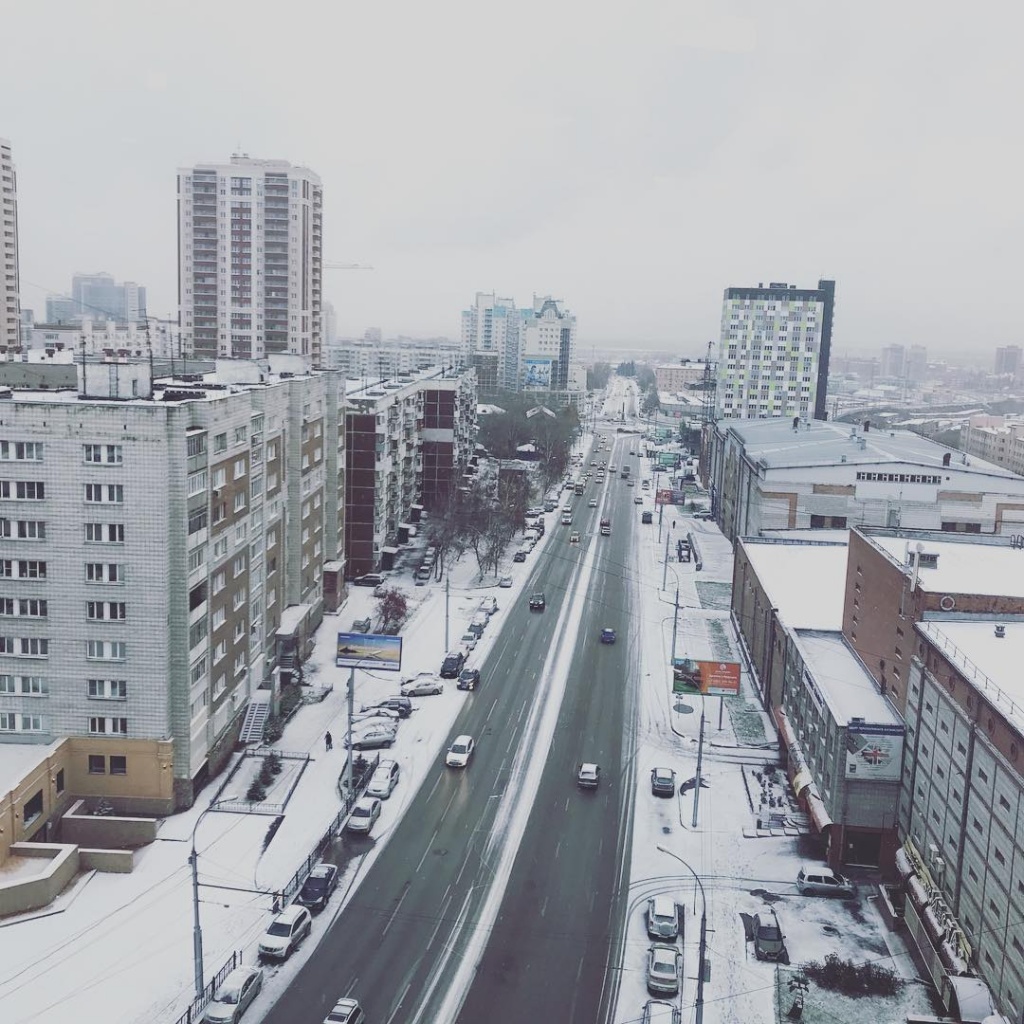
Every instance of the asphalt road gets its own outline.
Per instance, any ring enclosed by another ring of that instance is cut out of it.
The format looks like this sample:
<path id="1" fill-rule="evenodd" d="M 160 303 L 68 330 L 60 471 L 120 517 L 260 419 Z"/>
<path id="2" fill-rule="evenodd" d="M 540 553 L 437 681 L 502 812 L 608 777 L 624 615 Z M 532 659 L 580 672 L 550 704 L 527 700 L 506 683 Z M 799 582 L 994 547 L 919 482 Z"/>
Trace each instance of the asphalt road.
<path id="1" fill-rule="evenodd" d="M 470 695 L 451 732 L 475 736 L 477 755 L 465 772 L 444 768 L 442 755 L 350 901 L 285 993 L 265 1017 L 267 1024 L 320 1022 L 339 996 L 355 995 L 374 1024 L 429 1024 L 451 1019 L 464 998 L 458 1021 L 497 1024 L 526 1021 L 593 1022 L 605 1019 L 613 990 L 606 967 L 610 950 L 622 932 L 619 873 L 628 861 L 632 782 L 632 681 L 637 663 L 636 640 L 629 625 L 630 547 L 635 544 L 633 490 L 612 476 L 601 488 L 592 482 L 584 496 L 571 498 L 576 509 L 573 527 L 560 527 L 556 512 L 546 516 L 552 536 L 537 558 L 519 606 L 503 612 L 501 633 L 483 667 L 481 688 Z M 575 784 L 575 766 L 581 759 L 599 762 L 603 779 L 597 792 L 579 791 Z M 542 614 L 529 612 L 526 599 L 534 588 L 545 591 L 548 609 Z M 599 645 L 600 628 L 611 625 L 620 631 L 617 645 Z M 630 439 L 622 438 L 605 461 L 621 463 Z M 526 821 L 521 844 L 513 862 L 507 840 L 519 835 L 519 821 Z M 599 537 L 598 518 L 611 514 L 613 536 Z M 507 877 L 509 882 L 501 902 L 493 881 Z M 578 643 L 570 650 L 573 620 L 580 621 Z M 571 530 L 580 530 L 582 545 L 568 544 Z M 356 850 L 374 840 L 345 838 Z M 601 508 L 587 508 L 591 496 L 599 496 Z"/>

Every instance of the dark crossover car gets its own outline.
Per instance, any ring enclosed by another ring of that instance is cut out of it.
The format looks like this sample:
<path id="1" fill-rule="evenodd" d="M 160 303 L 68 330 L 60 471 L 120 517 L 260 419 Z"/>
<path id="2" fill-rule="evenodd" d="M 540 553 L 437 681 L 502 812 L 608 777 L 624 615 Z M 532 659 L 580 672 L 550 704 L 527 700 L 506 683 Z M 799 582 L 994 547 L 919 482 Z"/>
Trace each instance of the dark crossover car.
<path id="1" fill-rule="evenodd" d="M 439 674 L 442 678 L 457 678 L 462 670 L 466 660 L 466 656 L 464 652 L 460 650 L 456 650 L 448 653 L 442 664 Z"/>
<path id="2" fill-rule="evenodd" d="M 617 637 L 616 631 L 614 629 L 605 627 L 601 630 L 600 641 L 603 644 L 615 644 Z"/>
<path id="3" fill-rule="evenodd" d="M 535 593 L 530 597 L 529 604 L 529 609 L 532 611 L 544 611 L 546 606 L 544 593 Z"/>
<path id="4" fill-rule="evenodd" d="M 352 580 L 353 585 L 360 586 L 376 587 L 385 584 L 386 578 L 383 574 L 371 573 L 357 577 Z"/>
<path id="5" fill-rule="evenodd" d="M 458 677 L 457 689 L 472 691 L 476 689 L 480 681 L 480 671 L 477 669 L 463 669 L 460 673 Z"/>
<path id="6" fill-rule="evenodd" d="M 315 913 L 322 910 L 326 905 L 338 882 L 338 870 L 336 866 L 322 861 L 314 867 L 303 885 L 296 901 Z"/>

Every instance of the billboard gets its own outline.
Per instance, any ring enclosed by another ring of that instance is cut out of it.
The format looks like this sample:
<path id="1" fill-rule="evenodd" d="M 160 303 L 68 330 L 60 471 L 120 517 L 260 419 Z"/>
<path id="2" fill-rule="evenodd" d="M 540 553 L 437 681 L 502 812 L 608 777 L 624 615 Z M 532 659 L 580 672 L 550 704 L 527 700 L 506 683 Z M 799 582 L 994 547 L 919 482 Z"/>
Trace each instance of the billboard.
<path id="1" fill-rule="evenodd" d="M 670 505 L 674 503 L 674 498 L 675 492 L 671 489 L 658 489 L 655 493 L 655 505 Z"/>
<path id="2" fill-rule="evenodd" d="M 673 664 L 673 692 L 678 694 L 701 693 L 705 695 L 734 696 L 739 694 L 740 684 L 740 664 L 731 662 L 703 661 L 684 658 L 675 658 Z"/>
<path id="3" fill-rule="evenodd" d="M 847 726 L 847 745 L 845 777 L 868 780 L 897 781 L 901 778 L 902 751 L 904 734 L 904 725 L 875 725 L 852 723 Z"/>
<path id="4" fill-rule="evenodd" d="M 523 385 L 524 389 L 550 389 L 551 383 L 551 371 L 552 363 L 551 359 L 525 358 L 523 362 L 524 370 L 524 378 Z"/>
<path id="5" fill-rule="evenodd" d="M 401 671 L 402 638 L 398 636 L 371 634 L 338 632 L 336 658 L 336 667 L 349 668 L 374 669 L 385 671 Z"/>

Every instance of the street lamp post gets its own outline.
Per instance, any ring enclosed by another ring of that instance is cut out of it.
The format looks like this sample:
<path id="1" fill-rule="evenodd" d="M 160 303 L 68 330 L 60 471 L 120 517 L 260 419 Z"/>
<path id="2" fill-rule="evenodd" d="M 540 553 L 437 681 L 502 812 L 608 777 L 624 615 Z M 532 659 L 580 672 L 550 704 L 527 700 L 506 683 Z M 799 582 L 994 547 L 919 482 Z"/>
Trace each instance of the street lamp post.
<path id="1" fill-rule="evenodd" d="M 702 904 L 698 958 L 697 990 L 695 1004 L 695 1018 L 696 1024 L 703 1024 L 704 988 L 706 948 L 706 899 L 701 879 L 687 861 L 663 846 L 657 845 L 658 850 L 676 860 L 689 870 L 693 876 L 700 893 Z"/>
<path id="2" fill-rule="evenodd" d="M 702 689 L 701 692 L 701 714 L 699 728 L 698 752 L 694 790 L 694 799 L 692 821 L 692 827 L 696 828 L 698 819 L 699 794 L 701 786 L 702 752 L 704 738 L 705 720 L 706 700 Z"/>

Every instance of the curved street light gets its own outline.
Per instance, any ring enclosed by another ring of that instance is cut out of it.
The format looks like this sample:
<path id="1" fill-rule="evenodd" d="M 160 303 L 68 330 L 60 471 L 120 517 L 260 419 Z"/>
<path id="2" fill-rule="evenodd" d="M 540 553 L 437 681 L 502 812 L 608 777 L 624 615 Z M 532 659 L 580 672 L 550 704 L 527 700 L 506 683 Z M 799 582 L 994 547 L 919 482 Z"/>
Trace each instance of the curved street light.
<path id="1" fill-rule="evenodd" d="M 656 849 L 676 860 L 686 868 L 693 876 L 700 893 L 702 904 L 698 958 L 697 990 L 695 1004 L 695 1018 L 696 1024 L 702 1024 L 703 1018 L 704 997 L 703 993 L 705 974 L 706 938 L 706 899 L 701 879 L 691 865 L 681 857 L 661 845 L 657 845 Z"/>

